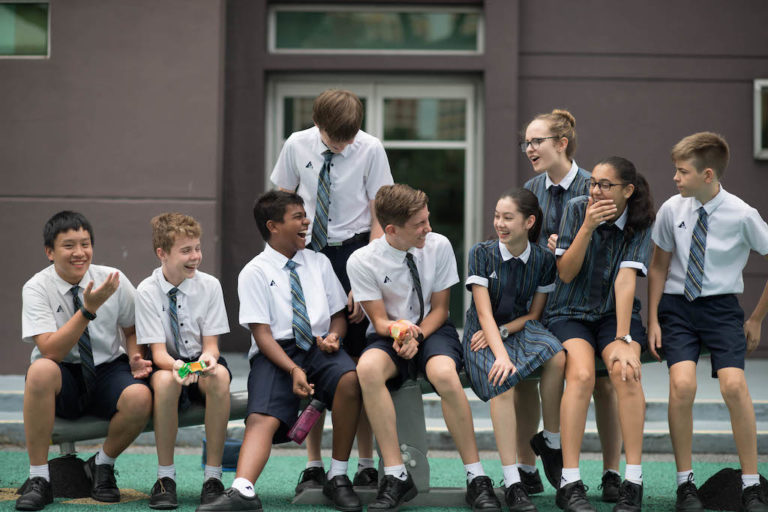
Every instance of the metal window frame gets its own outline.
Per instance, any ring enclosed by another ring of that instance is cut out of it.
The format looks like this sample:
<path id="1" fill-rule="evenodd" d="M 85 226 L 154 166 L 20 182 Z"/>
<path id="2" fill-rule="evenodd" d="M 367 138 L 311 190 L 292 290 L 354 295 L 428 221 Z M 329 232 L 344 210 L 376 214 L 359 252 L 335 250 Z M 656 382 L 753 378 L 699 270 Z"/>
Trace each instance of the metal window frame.
<path id="1" fill-rule="evenodd" d="M 762 123 L 762 112 L 764 108 L 768 108 L 763 103 L 763 93 L 768 91 L 768 79 L 754 79 L 754 99 L 753 103 L 754 113 L 754 158 L 761 160 L 768 160 L 768 146 L 763 146 L 762 143 L 763 128 Z M 768 130 L 768 126 L 764 129 Z"/>

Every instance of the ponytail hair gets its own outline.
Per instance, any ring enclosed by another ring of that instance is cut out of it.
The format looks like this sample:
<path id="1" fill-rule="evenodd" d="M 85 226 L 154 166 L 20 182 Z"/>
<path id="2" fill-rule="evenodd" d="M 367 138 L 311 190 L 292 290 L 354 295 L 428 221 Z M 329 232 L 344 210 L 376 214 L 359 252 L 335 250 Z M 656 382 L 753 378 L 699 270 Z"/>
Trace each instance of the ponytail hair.
<path id="1" fill-rule="evenodd" d="M 648 182 L 637 170 L 632 162 L 622 157 L 613 156 L 600 161 L 597 165 L 608 165 L 614 168 L 620 180 L 626 185 L 630 184 L 634 185 L 634 191 L 627 203 L 628 212 L 627 223 L 624 229 L 625 239 L 630 239 L 634 234 L 651 226 L 655 219 L 655 213 L 653 200 L 651 196 Z"/>
<path id="2" fill-rule="evenodd" d="M 501 195 L 499 199 L 509 198 L 515 202 L 519 211 L 524 215 L 526 219 L 530 216 L 534 216 L 535 220 L 534 225 L 528 230 L 528 238 L 531 243 L 538 243 L 543 221 L 543 214 L 538 201 L 537 196 L 527 189 L 521 188 L 513 188 L 506 191 Z"/>

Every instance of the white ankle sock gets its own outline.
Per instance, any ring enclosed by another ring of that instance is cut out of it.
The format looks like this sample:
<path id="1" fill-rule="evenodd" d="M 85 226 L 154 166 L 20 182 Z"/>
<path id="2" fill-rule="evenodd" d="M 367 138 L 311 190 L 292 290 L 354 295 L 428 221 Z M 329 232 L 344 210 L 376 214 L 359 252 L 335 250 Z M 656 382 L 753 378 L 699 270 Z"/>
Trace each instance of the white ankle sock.
<path id="1" fill-rule="evenodd" d="M 627 464 L 625 467 L 625 480 L 627 480 L 638 485 L 642 485 L 643 478 L 641 465 L 631 465 Z"/>
<path id="2" fill-rule="evenodd" d="M 204 481 L 213 478 L 218 479 L 220 482 L 222 479 L 223 469 L 221 465 L 217 466 L 211 466 L 206 464 L 204 468 Z"/>
<path id="3" fill-rule="evenodd" d="M 509 487 L 514 484 L 520 482 L 520 475 L 518 469 L 520 464 L 511 464 L 513 465 L 502 466 L 502 468 L 504 479 L 505 487 Z"/>
<path id="4" fill-rule="evenodd" d="M 759 474 L 749 474 L 751 475 L 742 474 L 742 489 L 756 485 L 760 485 L 760 478 Z"/>
<path id="5" fill-rule="evenodd" d="M 308 468 L 317 467 L 325 469 L 324 468 L 323 461 L 321 460 L 310 460 L 312 461 L 308 461 L 305 467 Z"/>
<path id="6" fill-rule="evenodd" d="M 560 438 L 560 433 L 553 433 L 543 429 L 543 436 L 548 447 L 552 449 L 561 449 Z"/>
<path id="7" fill-rule="evenodd" d="M 537 467 L 534 465 L 527 465 L 518 463 L 516 465 L 518 469 L 525 472 L 529 474 L 533 474 L 537 471 Z"/>
<path id="8" fill-rule="evenodd" d="M 175 481 L 176 475 L 175 464 L 171 464 L 166 466 L 158 465 L 157 474 L 157 479 L 166 478 L 170 478 Z"/>
<path id="9" fill-rule="evenodd" d="M 688 471 L 677 472 L 677 485 L 679 486 L 688 481 L 689 476 L 690 474 L 691 481 L 692 483 L 696 483 L 693 477 L 693 471 L 691 470 L 686 470 Z"/>
<path id="10" fill-rule="evenodd" d="M 252 483 L 246 479 L 241 477 L 238 477 L 233 481 L 232 488 L 236 489 L 243 495 L 247 497 L 252 497 L 256 494 Z"/>
<path id="11" fill-rule="evenodd" d="M 478 460 L 478 462 L 464 465 L 465 469 L 467 482 L 471 483 L 474 478 L 478 476 L 486 476 L 482 465 Z"/>
<path id="12" fill-rule="evenodd" d="M 360 458 L 358 459 L 358 463 L 357 470 L 358 472 L 364 469 L 370 468 L 374 468 L 374 459 L 372 458 Z"/>
<path id="13" fill-rule="evenodd" d="M 407 480 L 408 475 L 404 464 L 388 467 L 384 467 L 384 471 L 385 475 L 392 476 L 397 478 L 402 481 Z"/>
<path id="14" fill-rule="evenodd" d="M 114 466 L 115 462 L 115 458 L 110 457 L 104 453 L 103 448 L 96 454 L 95 461 L 95 465 L 105 465 L 105 464 Z"/>
<path id="15" fill-rule="evenodd" d="M 332 458 L 331 461 L 330 469 L 327 474 L 327 479 L 330 480 L 336 476 L 342 475 L 346 475 L 348 470 L 348 461 L 340 461 Z"/>
<path id="16" fill-rule="evenodd" d="M 50 476 L 49 467 L 47 463 L 46 464 L 37 466 L 29 465 L 29 478 L 41 477 L 50 482 Z"/>
<path id="17" fill-rule="evenodd" d="M 568 484 L 581 480 L 580 474 L 580 470 L 577 466 L 576 468 L 563 468 L 562 472 L 561 481 L 561 487 Z"/>

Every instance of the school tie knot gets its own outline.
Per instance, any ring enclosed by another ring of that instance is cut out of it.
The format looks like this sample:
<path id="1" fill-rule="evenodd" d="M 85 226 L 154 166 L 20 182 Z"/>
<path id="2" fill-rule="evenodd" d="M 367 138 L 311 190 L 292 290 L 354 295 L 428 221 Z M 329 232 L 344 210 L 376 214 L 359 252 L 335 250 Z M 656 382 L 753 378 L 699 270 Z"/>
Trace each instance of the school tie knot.
<path id="1" fill-rule="evenodd" d="M 295 270 L 296 266 L 296 263 L 292 260 L 288 260 L 285 265 L 285 267 L 289 269 L 291 271 Z"/>

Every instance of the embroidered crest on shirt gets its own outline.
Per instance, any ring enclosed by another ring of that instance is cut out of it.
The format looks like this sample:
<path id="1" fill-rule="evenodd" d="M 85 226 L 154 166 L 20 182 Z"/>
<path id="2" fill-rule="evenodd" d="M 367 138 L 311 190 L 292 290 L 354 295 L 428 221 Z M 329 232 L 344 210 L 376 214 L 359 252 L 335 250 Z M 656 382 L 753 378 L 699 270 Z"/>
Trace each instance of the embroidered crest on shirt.
<path id="1" fill-rule="evenodd" d="M 492 271 L 491 276 L 490 274 L 489 278 L 498 278 L 498 277 L 495 271 Z"/>
<path id="2" fill-rule="evenodd" d="M 683 221 L 678 225 L 678 229 L 679 228 L 685 229 L 686 227 L 685 222 Z"/>
<path id="3" fill-rule="evenodd" d="M 390 283 L 391 281 L 391 279 L 387 276 L 386 275 L 383 282 L 386 284 L 386 283 Z"/>
<path id="4" fill-rule="evenodd" d="M 305 168 L 311 168 L 309 169 L 313 168 L 312 162 L 310 161 L 306 164 Z"/>
<path id="5" fill-rule="evenodd" d="M 55 312 L 59 313 L 57 312 L 62 312 L 63 310 L 62 306 L 60 305 L 59 304 L 57 311 Z"/>
<path id="6" fill-rule="evenodd" d="M 270 283 L 269 287 L 270 286 L 271 287 L 276 285 L 274 284 L 276 284 L 274 280 L 273 279 Z"/>

